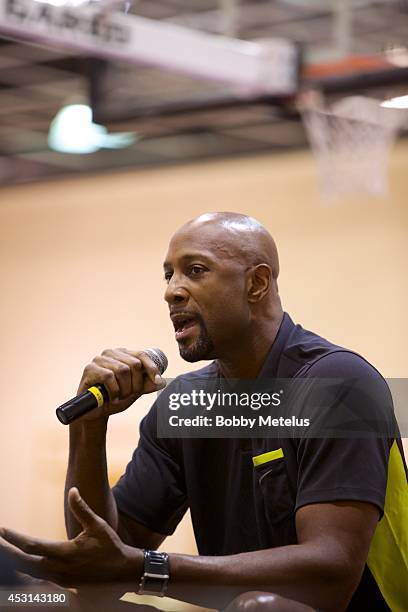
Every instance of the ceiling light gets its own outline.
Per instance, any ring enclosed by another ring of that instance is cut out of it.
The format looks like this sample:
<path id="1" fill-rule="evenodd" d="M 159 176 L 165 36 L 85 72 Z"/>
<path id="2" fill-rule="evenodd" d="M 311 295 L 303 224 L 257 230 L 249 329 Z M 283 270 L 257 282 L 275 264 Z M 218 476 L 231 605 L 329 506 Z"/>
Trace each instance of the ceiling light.
<path id="1" fill-rule="evenodd" d="M 49 4 L 56 7 L 69 6 L 75 7 L 80 6 L 84 4 L 89 4 L 89 0 L 36 0 L 37 2 L 42 3 Z"/>
<path id="2" fill-rule="evenodd" d="M 385 108 L 402 109 L 408 109 L 408 95 L 404 95 L 404 96 L 395 97 L 388 100 L 382 101 L 381 106 Z"/>
<path id="3" fill-rule="evenodd" d="M 108 134 L 107 129 L 101 125 L 93 123 L 92 118 L 92 110 L 88 105 L 82 104 L 73 104 L 64 107 L 57 113 L 50 126 L 48 137 L 48 143 L 51 149 L 64 153 L 81 154 L 93 153 L 102 148 L 115 149 L 128 147 L 136 141 L 135 135 L 131 133 Z"/>
<path id="4" fill-rule="evenodd" d="M 401 68 L 408 67 L 408 49 L 405 47 L 394 47 L 396 48 L 386 49 L 385 53 L 387 60 L 392 64 Z"/>

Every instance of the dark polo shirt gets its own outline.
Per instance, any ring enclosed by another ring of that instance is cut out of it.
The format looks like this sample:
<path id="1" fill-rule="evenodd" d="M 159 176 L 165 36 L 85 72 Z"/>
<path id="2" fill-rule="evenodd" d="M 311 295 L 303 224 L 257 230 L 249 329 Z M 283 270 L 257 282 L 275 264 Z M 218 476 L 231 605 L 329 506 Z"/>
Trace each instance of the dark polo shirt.
<path id="1" fill-rule="evenodd" d="M 393 428 L 391 420 L 389 426 L 390 436 L 338 438 L 317 437 L 246 439 L 158 439 L 157 434 L 157 402 L 141 422 L 139 443 L 125 472 L 113 490 L 119 511 L 155 531 L 164 534 L 172 534 L 188 507 L 190 509 L 199 555 L 225 555 L 297 543 L 295 520 L 296 511 L 304 505 L 350 500 L 368 502 L 376 506 L 382 515 L 387 481 L 387 466 Z M 335 345 L 294 323 L 286 313 L 259 377 L 264 378 L 365 378 L 375 387 L 373 413 L 384 415 L 385 422 L 391 412 L 390 392 L 383 378 L 365 359 L 353 352 Z M 349 609 L 388 610 L 367 567 Z M 361 395 L 350 388 L 342 402 L 354 417 L 360 413 Z M 217 362 L 198 371 L 201 377 L 213 378 L 220 375 Z M 272 452 L 271 460 L 254 465 L 253 458 Z M 188 380 L 195 372 L 178 377 L 178 381 Z"/>

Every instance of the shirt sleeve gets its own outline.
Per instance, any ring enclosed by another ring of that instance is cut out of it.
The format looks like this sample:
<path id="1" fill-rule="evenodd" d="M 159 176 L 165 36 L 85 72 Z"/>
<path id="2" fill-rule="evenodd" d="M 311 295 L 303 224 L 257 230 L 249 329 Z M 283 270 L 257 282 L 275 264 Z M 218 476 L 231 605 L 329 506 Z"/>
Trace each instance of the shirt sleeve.
<path id="1" fill-rule="evenodd" d="M 158 439 L 156 434 L 157 428 L 157 403 L 155 403 L 140 424 L 140 438 L 131 460 L 128 464 L 125 472 L 113 488 L 113 492 L 119 511 L 154 531 L 166 535 L 171 535 L 184 515 L 187 508 L 187 504 L 182 463 L 176 449 L 176 440 Z"/>
<path id="2" fill-rule="evenodd" d="M 296 501 L 296 509 L 308 504 L 351 500 L 371 503 L 377 506 L 382 517 L 387 483 L 387 470 L 390 449 L 396 429 L 390 391 L 384 379 L 370 364 L 356 354 L 345 352 L 339 352 L 323 357 L 307 371 L 307 376 L 320 380 L 337 380 L 336 390 L 328 394 L 320 392 L 319 400 L 308 398 L 314 404 L 311 419 L 314 433 L 298 440 L 297 452 L 298 466 L 298 483 Z"/>

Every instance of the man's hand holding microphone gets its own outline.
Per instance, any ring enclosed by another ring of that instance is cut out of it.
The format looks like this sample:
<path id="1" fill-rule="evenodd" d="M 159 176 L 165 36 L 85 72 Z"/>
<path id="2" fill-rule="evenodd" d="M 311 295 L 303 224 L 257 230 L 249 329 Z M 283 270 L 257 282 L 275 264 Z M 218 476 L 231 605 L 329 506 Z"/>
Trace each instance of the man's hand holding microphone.
<path id="1" fill-rule="evenodd" d="M 78 389 L 77 396 L 59 407 L 56 412 L 58 419 L 64 424 L 69 424 L 81 417 L 88 420 L 92 420 L 124 411 L 142 395 L 159 390 L 165 386 L 165 382 L 161 375 L 166 369 L 168 364 L 166 356 L 160 349 L 147 349 L 140 351 L 131 351 L 125 348 L 104 350 L 100 356 L 95 357 L 91 363 L 86 366 Z"/>

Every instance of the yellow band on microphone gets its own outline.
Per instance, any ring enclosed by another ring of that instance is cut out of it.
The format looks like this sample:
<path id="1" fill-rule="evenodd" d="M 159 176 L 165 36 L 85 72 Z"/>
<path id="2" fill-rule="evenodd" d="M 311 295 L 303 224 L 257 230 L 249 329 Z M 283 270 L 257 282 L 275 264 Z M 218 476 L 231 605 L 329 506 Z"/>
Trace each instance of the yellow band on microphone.
<path id="1" fill-rule="evenodd" d="M 87 390 L 95 396 L 99 408 L 103 406 L 104 404 L 104 399 L 103 395 L 99 389 L 97 387 L 93 386 Z"/>

